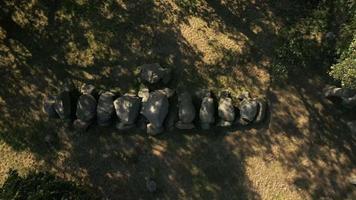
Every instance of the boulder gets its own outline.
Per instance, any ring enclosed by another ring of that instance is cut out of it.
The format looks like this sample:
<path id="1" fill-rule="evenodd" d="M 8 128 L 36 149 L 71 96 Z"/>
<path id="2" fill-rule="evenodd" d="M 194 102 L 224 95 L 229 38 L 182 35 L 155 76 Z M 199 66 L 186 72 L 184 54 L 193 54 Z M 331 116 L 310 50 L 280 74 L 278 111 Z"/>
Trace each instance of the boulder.
<path id="1" fill-rule="evenodd" d="M 213 97 L 207 96 L 202 99 L 199 115 L 200 121 L 202 129 L 206 130 L 210 128 L 210 124 L 214 123 L 215 122 L 215 118 L 214 116 L 215 112 L 214 103 L 214 99 L 212 98 Z"/>
<path id="2" fill-rule="evenodd" d="M 151 64 L 145 64 L 141 66 L 140 65 L 141 70 L 140 75 L 141 79 L 151 84 L 154 84 L 160 82 L 158 81 L 162 81 L 165 85 L 166 84 L 170 81 L 171 77 L 171 71 L 170 69 L 162 68 L 159 63 L 155 63 Z"/>
<path id="3" fill-rule="evenodd" d="M 82 121 L 86 122 L 90 122 L 95 118 L 96 114 L 96 109 L 97 103 L 95 98 L 91 95 L 87 94 L 84 94 L 80 96 L 77 103 L 77 108 L 76 113 L 77 119 L 79 119 Z"/>
<path id="4" fill-rule="evenodd" d="M 258 104 L 258 110 L 255 122 L 258 123 L 263 122 L 265 120 L 267 109 L 267 103 L 265 99 L 258 99 L 256 100 Z"/>
<path id="5" fill-rule="evenodd" d="M 180 94 L 178 98 L 178 104 L 179 110 L 178 112 L 179 120 L 176 124 L 176 127 L 179 129 L 190 129 L 194 128 L 194 125 L 192 123 L 195 118 L 196 112 L 193 104 L 191 95 L 187 92 L 184 92 Z"/>
<path id="6" fill-rule="evenodd" d="M 72 112 L 71 103 L 70 91 L 62 91 L 57 97 L 55 101 L 54 108 L 59 117 L 63 120 L 69 120 L 71 117 Z"/>
<path id="7" fill-rule="evenodd" d="M 56 98 L 52 96 L 47 96 L 44 100 L 43 108 L 45 113 L 47 114 L 48 118 L 58 118 L 57 111 L 56 113 L 55 106 Z"/>
<path id="8" fill-rule="evenodd" d="M 83 94 L 94 95 L 95 91 L 95 86 L 90 84 L 83 84 L 80 89 L 80 92 Z"/>
<path id="9" fill-rule="evenodd" d="M 232 124 L 232 123 L 235 119 L 235 109 L 233 105 L 232 99 L 228 96 L 222 96 L 224 97 L 220 97 L 218 108 L 218 116 L 220 117 L 220 121 L 218 125 L 224 127 L 233 125 Z"/>
<path id="10" fill-rule="evenodd" d="M 104 92 L 99 96 L 97 108 L 97 121 L 98 125 L 102 126 L 109 125 L 112 119 L 113 115 L 115 111 L 113 103 L 114 99 L 114 94 L 110 92 Z"/>
<path id="11" fill-rule="evenodd" d="M 129 94 L 125 94 L 124 96 L 120 97 L 114 101 L 114 105 L 116 112 L 117 115 L 120 121 L 117 125 L 117 128 L 121 130 L 124 129 L 132 128 L 134 125 L 138 116 L 140 107 L 140 103 L 141 101 L 139 97 Z"/>
<path id="12" fill-rule="evenodd" d="M 254 121 L 256 117 L 258 109 L 258 105 L 257 101 L 248 99 L 246 99 L 242 101 L 240 105 L 240 118 L 244 121 L 248 123 L 250 123 Z"/>
<path id="13" fill-rule="evenodd" d="M 169 105 L 168 99 L 166 95 L 160 91 L 155 91 L 150 93 L 149 97 L 142 111 L 142 113 L 150 123 L 147 126 L 147 131 L 149 134 L 153 134 L 153 135 L 161 133 L 163 130 L 163 125 L 162 125 L 168 113 Z"/>
<path id="14" fill-rule="evenodd" d="M 351 89 L 346 88 L 342 88 L 334 86 L 326 86 L 323 91 L 324 95 L 324 97 L 331 99 L 335 98 L 340 99 L 341 99 L 341 103 L 346 107 L 347 107 L 351 108 L 356 106 L 356 91 Z"/>

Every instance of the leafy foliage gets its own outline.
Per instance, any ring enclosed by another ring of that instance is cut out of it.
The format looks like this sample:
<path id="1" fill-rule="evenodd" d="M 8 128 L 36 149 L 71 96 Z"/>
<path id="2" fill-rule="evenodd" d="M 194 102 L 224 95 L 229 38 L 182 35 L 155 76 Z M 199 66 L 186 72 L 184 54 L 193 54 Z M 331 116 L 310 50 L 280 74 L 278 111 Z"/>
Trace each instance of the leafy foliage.
<path id="1" fill-rule="evenodd" d="M 334 78 L 340 81 L 342 86 L 345 87 L 349 88 L 356 89 L 356 36 L 355 34 L 354 38 L 349 47 L 346 51 L 344 51 L 340 58 L 338 63 L 333 65 L 331 68 L 330 75 Z"/>
<path id="2" fill-rule="evenodd" d="M 7 199 L 18 200 L 27 199 L 31 200 L 48 199 L 97 199 L 97 197 L 93 196 L 88 189 L 80 186 L 75 185 L 74 183 L 62 180 L 48 173 L 39 173 L 31 172 L 28 176 L 24 177 L 19 176 L 18 172 L 13 170 L 9 172 L 9 176 L 0 190 L 0 199 Z"/>
<path id="3" fill-rule="evenodd" d="M 346 86 L 351 87 L 352 77 L 354 73 L 353 65 L 354 61 L 350 58 L 345 60 L 345 58 L 352 55 L 349 53 L 344 53 L 351 41 L 356 29 L 356 15 L 355 9 L 356 5 L 353 1 L 347 0 L 337 0 L 335 1 L 317 1 L 311 5 L 300 6 L 300 10 L 303 15 L 290 13 L 291 16 L 295 15 L 299 16 L 285 22 L 290 25 L 283 27 L 279 34 L 280 40 L 274 52 L 275 55 L 273 64 L 271 68 L 271 72 L 273 80 L 285 80 L 292 75 L 303 73 L 307 70 L 310 72 L 315 72 L 319 74 L 326 74 L 330 67 L 337 59 L 341 55 L 343 55 L 339 62 L 346 60 L 342 64 L 335 66 L 330 74 L 335 78 L 339 80 Z"/>

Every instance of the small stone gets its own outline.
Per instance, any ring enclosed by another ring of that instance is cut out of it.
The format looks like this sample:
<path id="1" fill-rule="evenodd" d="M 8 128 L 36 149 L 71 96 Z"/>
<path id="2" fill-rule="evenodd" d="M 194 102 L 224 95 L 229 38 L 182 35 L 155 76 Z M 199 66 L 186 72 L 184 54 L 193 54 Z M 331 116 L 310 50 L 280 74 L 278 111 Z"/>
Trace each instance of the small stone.
<path id="1" fill-rule="evenodd" d="M 165 84 L 169 83 L 171 70 L 163 68 L 158 63 L 154 63 L 152 64 L 145 64 L 141 66 L 140 65 L 141 71 L 140 76 L 142 80 L 143 80 L 151 84 L 153 84 L 157 83 L 162 80 L 164 80 L 164 84 Z"/>
<path id="2" fill-rule="evenodd" d="M 138 97 L 142 98 L 141 102 L 142 101 L 143 102 L 147 102 L 147 101 L 149 97 L 149 90 L 148 88 L 145 88 L 141 89 L 138 93 Z"/>
<path id="3" fill-rule="evenodd" d="M 90 84 L 83 84 L 80 90 L 81 93 L 83 94 L 94 95 L 95 90 L 95 86 Z"/>

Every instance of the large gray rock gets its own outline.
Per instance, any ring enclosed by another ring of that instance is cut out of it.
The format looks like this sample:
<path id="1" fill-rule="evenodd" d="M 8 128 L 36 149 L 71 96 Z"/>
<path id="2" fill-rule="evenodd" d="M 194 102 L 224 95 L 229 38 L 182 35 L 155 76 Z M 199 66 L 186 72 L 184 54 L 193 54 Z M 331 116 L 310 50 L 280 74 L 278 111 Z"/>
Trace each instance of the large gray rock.
<path id="1" fill-rule="evenodd" d="M 140 102 L 141 102 L 140 98 L 131 94 L 125 94 L 124 96 L 120 97 L 114 101 L 114 105 L 116 112 L 117 115 L 120 121 L 117 125 L 118 130 L 119 129 L 127 129 L 133 127 L 135 123 L 139 113 L 140 106 Z"/>
<path id="2" fill-rule="evenodd" d="M 96 109 L 97 103 L 95 98 L 91 95 L 87 94 L 84 94 L 80 96 L 77 103 L 77 108 L 76 113 L 77 119 L 78 119 L 84 122 L 90 122 L 95 118 L 96 114 Z"/>
<path id="3" fill-rule="evenodd" d="M 47 114 L 48 118 L 56 118 L 58 117 L 57 113 L 55 109 L 55 104 L 56 98 L 52 96 L 47 96 L 44 100 L 43 108 L 45 113 Z"/>
<path id="4" fill-rule="evenodd" d="M 326 86 L 323 91 L 324 92 L 324 96 L 328 98 L 329 97 L 336 97 L 343 98 L 348 98 L 353 97 L 356 93 L 355 91 L 347 88 L 342 88 L 334 86 L 329 86 L 331 85 L 327 86 Z"/>
<path id="5" fill-rule="evenodd" d="M 207 96 L 202 99 L 199 115 L 201 126 L 202 129 L 206 130 L 210 128 L 210 124 L 214 123 L 215 121 L 215 119 L 214 114 L 215 116 L 214 100 L 212 97 L 208 96 Z"/>
<path id="6" fill-rule="evenodd" d="M 149 97 L 142 111 L 142 113 L 150 123 L 147 126 L 147 133 L 154 135 L 157 134 L 161 133 L 164 129 L 163 128 L 163 123 L 168 113 L 169 105 L 168 99 L 166 95 L 160 91 L 155 91 L 150 93 Z"/>
<path id="7" fill-rule="evenodd" d="M 220 117 L 220 121 L 218 125 L 221 126 L 225 127 L 227 126 L 231 126 L 233 122 L 235 119 L 235 109 L 233 105 L 232 99 L 228 96 L 226 96 L 220 98 L 218 108 L 218 116 Z"/>
<path id="8" fill-rule="evenodd" d="M 257 101 L 249 99 L 246 99 L 242 101 L 240 105 L 240 118 L 244 121 L 248 123 L 250 123 L 254 121 L 256 117 L 258 109 L 258 105 Z"/>
<path id="9" fill-rule="evenodd" d="M 54 108 L 58 115 L 62 120 L 69 120 L 71 117 L 71 113 L 72 109 L 71 106 L 71 102 L 70 91 L 62 91 L 57 97 L 55 101 Z"/>
<path id="10" fill-rule="evenodd" d="M 176 124 L 176 127 L 179 129 L 190 129 L 194 128 L 194 125 L 192 123 L 195 118 L 196 112 L 193 104 L 191 95 L 187 92 L 184 92 L 180 94 L 178 98 L 179 110 L 178 112 L 179 120 Z"/>
<path id="11" fill-rule="evenodd" d="M 255 122 L 258 123 L 263 122 L 265 120 L 267 112 L 267 103 L 265 99 L 258 99 L 256 100 L 258 104 L 258 111 Z"/>
<path id="12" fill-rule="evenodd" d="M 151 64 L 145 64 L 141 66 L 140 65 L 141 70 L 140 75 L 141 79 L 147 82 L 152 84 L 157 83 L 160 81 L 161 81 L 165 84 L 166 84 L 170 81 L 171 77 L 171 71 L 170 69 L 162 68 L 159 63 L 155 63 Z"/>
<path id="13" fill-rule="evenodd" d="M 99 96 L 97 108 L 97 121 L 98 125 L 103 126 L 109 125 L 111 122 L 113 115 L 115 111 L 113 103 L 114 99 L 114 95 L 112 92 L 108 92 L 108 91 L 103 93 Z"/>
<path id="14" fill-rule="evenodd" d="M 345 105 L 343 106 L 347 107 L 351 108 L 356 106 L 356 91 L 346 88 L 342 88 L 334 86 L 326 86 L 323 91 L 326 98 L 335 98 L 341 99 L 342 105 Z"/>

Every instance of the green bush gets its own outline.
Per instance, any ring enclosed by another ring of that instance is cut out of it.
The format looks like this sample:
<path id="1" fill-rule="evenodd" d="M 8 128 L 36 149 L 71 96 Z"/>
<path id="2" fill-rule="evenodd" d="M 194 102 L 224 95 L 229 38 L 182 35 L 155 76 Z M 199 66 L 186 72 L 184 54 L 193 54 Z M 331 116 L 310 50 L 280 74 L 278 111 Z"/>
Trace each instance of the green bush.
<path id="1" fill-rule="evenodd" d="M 342 87 L 350 88 L 352 89 L 356 89 L 356 35 L 355 35 L 348 49 L 342 53 L 338 63 L 332 65 L 330 73 L 329 73 L 332 77 L 341 82 Z"/>
<path id="2" fill-rule="evenodd" d="M 77 185 L 72 182 L 65 181 L 58 178 L 48 173 L 37 173 L 33 172 L 29 173 L 26 177 L 22 177 L 15 171 L 11 170 L 8 175 L 9 175 L 2 188 L 0 188 L 0 199 L 3 200 L 39 200 L 62 199 L 79 200 L 94 199 L 98 199 L 95 194 L 94 196 L 89 189 L 82 186 Z"/>

